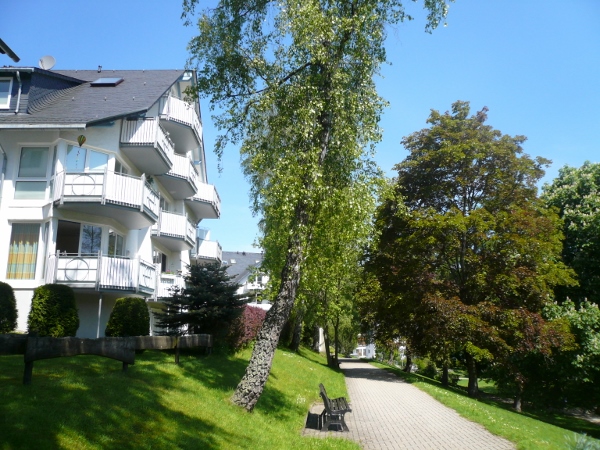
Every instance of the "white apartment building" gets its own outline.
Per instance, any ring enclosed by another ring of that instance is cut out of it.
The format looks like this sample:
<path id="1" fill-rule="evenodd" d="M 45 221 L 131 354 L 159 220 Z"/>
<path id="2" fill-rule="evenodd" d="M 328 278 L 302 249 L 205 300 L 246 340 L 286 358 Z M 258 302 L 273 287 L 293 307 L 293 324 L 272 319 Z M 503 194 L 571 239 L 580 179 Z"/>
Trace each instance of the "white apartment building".
<path id="1" fill-rule="evenodd" d="M 102 337 L 116 298 L 138 295 L 147 299 L 151 312 L 160 307 L 160 297 L 168 295 L 168 287 L 183 283 L 182 276 L 188 264 L 198 261 L 222 261 L 219 243 L 208 240 L 207 230 L 197 230 L 201 220 L 219 218 L 220 199 L 214 186 L 208 183 L 199 103 L 184 101 L 185 89 L 195 83 L 195 72 L 179 70 L 127 70 L 121 71 L 59 70 L 53 71 L 30 67 L 1 67 L 0 72 L 0 280 L 13 286 L 18 306 L 18 329 L 25 332 L 34 287 L 47 283 L 67 284 L 75 290 L 80 318 L 79 337 Z"/>

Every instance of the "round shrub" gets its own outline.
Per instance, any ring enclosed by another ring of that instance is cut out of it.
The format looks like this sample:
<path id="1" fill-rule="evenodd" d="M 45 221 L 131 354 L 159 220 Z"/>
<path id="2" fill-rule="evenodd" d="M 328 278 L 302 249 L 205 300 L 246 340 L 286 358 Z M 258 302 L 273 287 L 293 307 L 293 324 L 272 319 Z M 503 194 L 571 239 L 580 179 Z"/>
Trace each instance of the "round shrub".
<path id="1" fill-rule="evenodd" d="M 8 284 L 0 281 L 0 334 L 4 333 L 8 333 L 12 331 L 16 328 L 18 315 L 17 310 L 16 301 L 12 287 Z"/>
<path id="2" fill-rule="evenodd" d="M 266 317 L 266 311 L 260 308 L 248 305 L 244 305 L 242 314 L 234 320 L 230 327 L 230 330 L 228 340 L 229 345 L 236 351 L 242 348 L 249 346 L 255 339 Z"/>
<path id="3" fill-rule="evenodd" d="M 79 319 L 74 292 L 69 286 L 57 284 L 46 284 L 35 289 L 33 294 L 31 309 L 28 318 L 28 329 L 30 334 L 36 334 L 40 336 L 60 337 L 75 336 L 76 332 L 79 327 Z"/>
<path id="4" fill-rule="evenodd" d="M 144 299 L 135 297 L 118 298 L 112 311 L 104 334 L 109 337 L 145 336 L 149 335 L 149 328 L 150 318 L 148 308 Z"/>

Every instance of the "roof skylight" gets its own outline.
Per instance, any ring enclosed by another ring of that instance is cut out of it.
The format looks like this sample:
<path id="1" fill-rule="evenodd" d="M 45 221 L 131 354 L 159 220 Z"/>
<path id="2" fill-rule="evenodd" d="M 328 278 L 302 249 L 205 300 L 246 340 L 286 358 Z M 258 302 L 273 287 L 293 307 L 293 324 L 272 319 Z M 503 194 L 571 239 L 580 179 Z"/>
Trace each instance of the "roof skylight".
<path id="1" fill-rule="evenodd" d="M 99 78 L 89 84 L 93 87 L 112 87 L 116 86 L 122 82 L 124 81 L 124 79 L 119 77 L 102 77 L 104 78 Z"/>

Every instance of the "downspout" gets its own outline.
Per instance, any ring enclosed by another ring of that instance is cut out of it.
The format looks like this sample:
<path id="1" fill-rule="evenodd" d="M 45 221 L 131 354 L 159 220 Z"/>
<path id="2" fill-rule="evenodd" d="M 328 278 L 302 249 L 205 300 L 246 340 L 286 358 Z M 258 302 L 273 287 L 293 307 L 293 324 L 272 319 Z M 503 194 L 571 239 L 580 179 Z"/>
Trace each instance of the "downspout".
<path id="1" fill-rule="evenodd" d="M 19 85 L 18 92 L 17 103 L 16 107 L 15 114 L 18 114 L 19 110 L 21 97 L 22 87 L 22 82 L 20 77 L 20 73 L 17 69 L 16 74 L 16 76 L 18 80 Z"/>
<path id="2" fill-rule="evenodd" d="M 7 162 L 7 158 L 6 154 L 0 145 L 0 169 L 1 167 L 0 174 L 0 204 L 1 206 L 2 199 L 2 195 L 3 185 L 5 177 Z"/>

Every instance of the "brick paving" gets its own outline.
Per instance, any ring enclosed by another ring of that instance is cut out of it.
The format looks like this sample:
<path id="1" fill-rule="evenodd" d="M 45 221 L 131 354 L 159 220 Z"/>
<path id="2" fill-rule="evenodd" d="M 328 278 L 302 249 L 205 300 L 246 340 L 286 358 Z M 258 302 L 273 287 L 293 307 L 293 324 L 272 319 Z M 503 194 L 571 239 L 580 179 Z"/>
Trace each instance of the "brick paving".
<path id="1" fill-rule="evenodd" d="M 336 436 L 351 439 L 359 443 L 363 449 L 408 449 L 423 450 L 428 449 L 443 450 L 503 450 L 516 449 L 512 443 L 489 432 L 479 425 L 469 421 L 410 384 L 388 372 L 358 360 L 346 359 L 342 361 L 341 368 L 344 372 L 352 411 L 345 416 L 350 432 L 346 433 L 332 431 L 324 432 L 313 430 L 305 430 L 305 435 Z M 322 411 L 322 405 L 315 405 L 313 411 Z"/>

